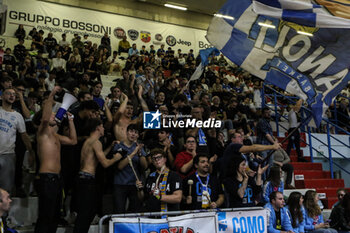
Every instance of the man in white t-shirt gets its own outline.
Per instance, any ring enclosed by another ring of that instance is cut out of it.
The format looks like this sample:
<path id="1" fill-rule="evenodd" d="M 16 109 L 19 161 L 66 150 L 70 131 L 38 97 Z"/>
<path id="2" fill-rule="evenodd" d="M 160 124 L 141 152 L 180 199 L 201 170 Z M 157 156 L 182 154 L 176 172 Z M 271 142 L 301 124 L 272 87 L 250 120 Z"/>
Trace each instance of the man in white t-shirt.
<path id="1" fill-rule="evenodd" d="M 109 56 L 107 60 L 106 61 L 109 66 L 109 74 L 110 74 L 114 71 L 119 71 L 120 69 L 120 61 L 118 57 L 117 58 L 118 53 L 119 52 L 115 51 L 114 50 L 113 55 Z"/>
<path id="2" fill-rule="evenodd" d="M 66 69 L 66 62 L 62 57 L 62 52 L 58 51 L 60 52 L 57 52 L 56 57 L 52 59 L 52 65 L 51 69 L 56 69 L 58 71 L 65 71 Z"/>
<path id="3" fill-rule="evenodd" d="M 47 89 L 50 91 L 52 91 L 52 90 L 55 86 L 56 82 L 55 78 L 56 80 L 56 70 L 51 70 L 49 73 L 49 77 L 45 79 L 45 85 L 47 85 Z"/>
<path id="4" fill-rule="evenodd" d="M 34 152 L 32 149 L 30 138 L 27 136 L 24 120 L 21 114 L 12 109 L 12 105 L 16 98 L 16 94 L 15 90 L 11 88 L 8 88 L 4 90 L 2 97 L 2 105 L 0 108 L 0 187 L 1 187 L 9 192 L 11 192 L 14 186 L 15 168 L 15 160 L 16 162 L 15 151 L 16 134 L 18 131 L 27 149 L 30 153 L 30 163 L 33 163 L 34 159 Z"/>

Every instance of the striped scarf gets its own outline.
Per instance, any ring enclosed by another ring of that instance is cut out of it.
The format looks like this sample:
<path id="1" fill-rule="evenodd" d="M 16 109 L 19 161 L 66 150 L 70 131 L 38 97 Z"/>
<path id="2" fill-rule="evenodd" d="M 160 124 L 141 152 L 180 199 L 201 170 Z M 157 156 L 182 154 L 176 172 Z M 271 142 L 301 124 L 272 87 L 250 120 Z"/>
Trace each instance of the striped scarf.
<path id="1" fill-rule="evenodd" d="M 169 171 L 169 169 L 165 169 L 163 178 L 161 183 L 160 184 L 160 191 L 161 195 L 165 195 L 166 193 L 167 182 Z M 161 202 L 161 212 L 163 213 L 167 212 L 167 203 L 162 201 Z M 162 218 L 166 218 L 168 216 L 166 215 L 162 215 Z M 161 173 L 159 176 L 160 176 L 163 174 Z M 157 188 L 158 186 L 158 181 L 157 183 Z"/>

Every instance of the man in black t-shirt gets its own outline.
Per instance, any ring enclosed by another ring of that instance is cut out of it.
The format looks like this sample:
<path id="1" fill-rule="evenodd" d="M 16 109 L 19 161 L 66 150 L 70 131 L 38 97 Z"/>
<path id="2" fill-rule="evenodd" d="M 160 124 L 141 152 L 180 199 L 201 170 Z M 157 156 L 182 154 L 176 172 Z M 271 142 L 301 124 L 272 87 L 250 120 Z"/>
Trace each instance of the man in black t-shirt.
<path id="1" fill-rule="evenodd" d="M 229 162 L 232 157 L 237 156 L 243 155 L 245 158 L 248 163 L 250 159 L 250 154 L 253 152 L 259 152 L 269 150 L 277 150 L 281 148 L 281 146 L 278 142 L 272 145 L 263 145 L 259 144 L 247 145 L 243 145 L 243 141 L 244 137 L 241 133 L 233 133 L 235 134 L 230 135 L 231 143 L 227 146 L 225 150 L 222 158 L 220 158 L 219 162 L 218 162 L 222 172 L 227 173 L 225 165 Z M 256 164 L 249 163 L 249 167 L 252 169 L 256 170 Z"/>
<path id="2" fill-rule="evenodd" d="M 166 157 L 163 150 L 159 149 L 155 149 L 151 151 L 151 157 L 153 165 L 156 167 L 156 172 L 151 173 L 146 180 L 144 188 L 145 211 L 150 212 L 163 212 L 181 210 L 179 205 L 182 199 L 182 184 L 181 179 L 178 174 L 170 170 L 166 166 Z M 136 182 L 137 187 L 140 188 L 143 186 L 141 182 Z"/>
<path id="3" fill-rule="evenodd" d="M 207 155 L 203 154 L 200 154 L 193 158 L 193 162 L 197 171 L 186 179 L 184 180 L 183 185 L 183 191 L 186 201 L 187 208 L 192 210 L 197 209 L 214 209 L 219 207 L 223 204 L 224 200 L 224 196 L 223 191 L 221 185 L 215 176 L 210 176 L 209 171 L 209 160 Z"/>

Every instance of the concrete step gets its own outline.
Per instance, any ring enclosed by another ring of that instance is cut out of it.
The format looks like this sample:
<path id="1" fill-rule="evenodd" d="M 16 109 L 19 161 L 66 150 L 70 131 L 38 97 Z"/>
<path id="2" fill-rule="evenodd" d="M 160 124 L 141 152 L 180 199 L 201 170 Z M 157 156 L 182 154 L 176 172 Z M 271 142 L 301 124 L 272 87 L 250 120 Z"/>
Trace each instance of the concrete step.
<path id="1" fill-rule="evenodd" d="M 331 187 L 335 188 L 339 188 L 344 187 L 344 180 L 342 179 L 306 179 L 302 180 L 295 180 L 295 187 L 298 188 L 316 188 L 314 189 L 321 188 L 331 188 Z"/>
<path id="2" fill-rule="evenodd" d="M 17 225 L 26 226 L 30 226 L 36 222 L 38 214 L 38 197 L 34 197 L 20 198 L 14 197 L 10 199 L 12 199 L 11 208 L 9 212 L 9 217 L 14 217 L 14 224 Z"/>
<path id="3" fill-rule="evenodd" d="M 296 170 L 322 170 L 322 163 L 317 163 L 301 162 L 293 162 L 291 163 L 293 166 L 295 171 Z"/>
<path id="4" fill-rule="evenodd" d="M 16 226 L 32 226 L 36 223 L 38 214 L 38 197 L 34 197 L 20 198 L 14 197 L 12 199 L 11 208 L 8 216 L 12 219 L 12 223 Z M 102 211 L 103 215 L 112 214 L 113 212 L 113 202 L 112 195 L 107 194 L 103 196 Z M 68 196 L 66 200 L 65 207 L 67 211 L 67 216 L 69 215 L 69 211 L 70 196 Z"/>
<path id="5" fill-rule="evenodd" d="M 290 155 L 291 162 L 298 162 L 298 157 L 296 155 L 292 155 L 291 157 Z M 311 162 L 311 158 L 309 157 L 307 157 L 303 156 L 303 158 L 307 160 L 309 162 Z"/>
<path id="6" fill-rule="evenodd" d="M 294 149 L 292 149 L 289 156 L 292 157 L 293 156 L 297 156 L 297 151 Z M 303 157 L 304 153 L 303 150 L 301 150 L 301 154 Z"/>
<path id="7" fill-rule="evenodd" d="M 294 175 L 297 176 L 303 175 L 304 177 L 304 179 L 318 179 L 327 178 L 331 178 L 331 174 L 330 171 L 314 170 L 294 170 Z M 295 179 L 298 179 L 298 177 L 295 177 Z"/>
<path id="8" fill-rule="evenodd" d="M 306 191 L 310 190 L 314 190 L 315 192 L 315 189 L 285 189 L 283 192 L 284 196 L 289 197 L 289 195 L 293 192 L 300 192 L 303 196 L 306 192 Z"/>
<path id="9" fill-rule="evenodd" d="M 319 193 L 325 193 L 328 199 L 328 197 L 333 197 L 337 198 L 337 192 L 338 188 L 333 187 L 329 187 L 327 188 L 316 188 L 316 191 Z M 347 189 L 349 193 L 350 192 L 350 188 L 346 188 L 346 191 Z"/>

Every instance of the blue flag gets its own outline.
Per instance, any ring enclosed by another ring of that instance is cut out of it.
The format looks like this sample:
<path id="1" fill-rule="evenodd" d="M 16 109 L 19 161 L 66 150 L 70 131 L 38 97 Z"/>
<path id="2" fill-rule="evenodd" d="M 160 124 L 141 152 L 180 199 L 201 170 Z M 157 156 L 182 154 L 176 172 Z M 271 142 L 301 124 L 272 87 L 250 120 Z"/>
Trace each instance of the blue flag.
<path id="1" fill-rule="evenodd" d="M 209 61 L 209 57 L 212 55 L 218 56 L 220 53 L 220 51 L 214 47 L 210 47 L 212 48 L 202 49 L 199 53 L 201 58 L 201 62 L 192 75 L 188 83 L 188 85 L 190 81 L 193 81 L 199 79 L 203 72 L 206 65 L 208 65 Z"/>
<path id="2" fill-rule="evenodd" d="M 282 19 L 286 21 L 293 22 L 301 25 L 313 27 L 328 28 L 350 28 L 350 6 L 349 2 L 342 1 L 326 0 L 318 0 L 316 5 L 314 0 L 253 0 L 253 10 L 258 14 L 269 16 Z"/>
<path id="3" fill-rule="evenodd" d="M 317 126 L 321 122 L 323 114 L 330 105 L 332 101 L 348 83 L 350 79 L 349 69 L 350 65 L 350 30 L 341 28 L 319 28 L 300 25 L 294 22 L 282 20 L 278 15 L 273 16 L 259 15 L 255 12 L 252 0 L 229 0 L 218 13 L 231 17 L 231 19 L 214 17 L 208 29 L 207 40 L 233 62 L 252 74 L 304 99 L 312 110 L 314 120 Z M 277 3 L 283 0 L 272 1 L 262 0 L 258 2 Z M 301 9 L 298 14 L 304 13 Z"/>

